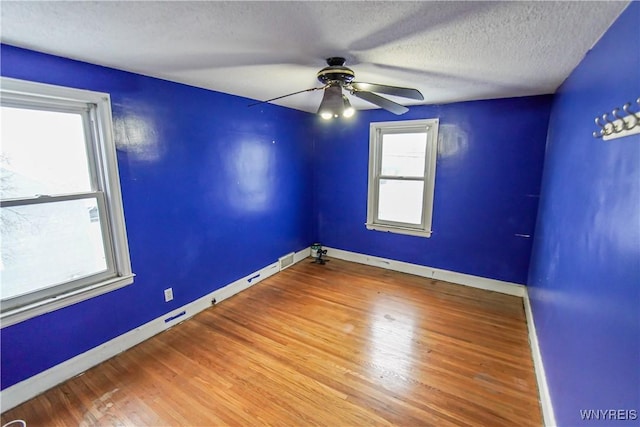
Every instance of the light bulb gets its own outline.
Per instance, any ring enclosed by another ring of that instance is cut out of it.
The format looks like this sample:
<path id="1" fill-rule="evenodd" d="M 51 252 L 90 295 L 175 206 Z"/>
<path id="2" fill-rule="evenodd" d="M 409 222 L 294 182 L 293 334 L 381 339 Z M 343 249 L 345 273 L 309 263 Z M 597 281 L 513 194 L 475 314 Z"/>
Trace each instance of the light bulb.
<path id="1" fill-rule="evenodd" d="M 352 107 L 347 107 L 343 112 L 343 117 L 348 118 L 352 117 L 354 115 L 355 111 L 356 110 Z"/>
<path id="2" fill-rule="evenodd" d="M 320 115 L 322 119 L 327 120 L 331 119 L 333 116 L 333 114 L 329 112 L 321 112 Z"/>
<path id="3" fill-rule="evenodd" d="M 354 108 L 351 105 L 348 99 L 345 95 L 342 95 L 343 106 L 342 111 L 342 116 L 346 118 L 349 118 L 353 116 L 355 112 Z"/>

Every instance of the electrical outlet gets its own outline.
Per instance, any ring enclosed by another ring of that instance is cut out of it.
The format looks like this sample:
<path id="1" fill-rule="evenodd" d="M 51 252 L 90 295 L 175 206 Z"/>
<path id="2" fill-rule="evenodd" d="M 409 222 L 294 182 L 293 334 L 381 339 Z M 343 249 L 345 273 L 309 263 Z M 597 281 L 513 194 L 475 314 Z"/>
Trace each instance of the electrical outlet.
<path id="1" fill-rule="evenodd" d="M 173 292 L 172 288 L 168 288 L 164 290 L 164 294 L 165 302 L 168 302 L 173 300 Z"/>

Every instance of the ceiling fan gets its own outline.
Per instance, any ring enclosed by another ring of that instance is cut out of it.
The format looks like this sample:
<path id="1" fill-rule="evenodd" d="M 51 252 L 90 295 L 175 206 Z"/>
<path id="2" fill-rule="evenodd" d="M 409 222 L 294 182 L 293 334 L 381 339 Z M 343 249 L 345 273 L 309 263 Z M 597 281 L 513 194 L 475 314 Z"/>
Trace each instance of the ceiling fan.
<path id="1" fill-rule="evenodd" d="M 374 92 L 417 100 L 424 100 L 423 95 L 416 89 L 353 81 L 356 74 L 349 68 L 345 66 L 345 58 L 339 57 L 331 57 L 326 60 L 328 66 L 320 70 L 317 74 L 317 78 L 324 86 L 302 90 L 249 105 L 250 106 L 258 105 L 302 93 L 320 90 L 324 90 L 323 98 L 317 113 L 326 120 L 339 117 L 351 117 L 355 112 L 348 99 L 343 93 L 343 89 L 352 95 L 369 102 L 395 114 L 400 115 L 407 112 L 409 108 L 376 94 Z"/>

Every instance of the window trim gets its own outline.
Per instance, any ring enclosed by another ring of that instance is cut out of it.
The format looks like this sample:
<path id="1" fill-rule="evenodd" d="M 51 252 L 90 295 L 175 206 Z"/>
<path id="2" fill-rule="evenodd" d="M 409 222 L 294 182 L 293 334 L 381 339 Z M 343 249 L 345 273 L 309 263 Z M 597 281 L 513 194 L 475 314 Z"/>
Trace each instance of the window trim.
<path id="1" fill-rule="evenodd" d="M 95 180 L 96 190 L 92 192 L 72 195 L 59 195 L 30 199 L 25 204 L 26 197 L 20 203 L 10 199 L 2 201 L 2 206 L 30 204 L 95 197 L 99 205 L 105 208 L 103 235 L 106 250 L 110 252 L 112 261 L 107 260 L 107 270 L 111 274 L 90 276 L 95 280 L 65 282 L 75 284 L 57 293 L 13 307 L 3 308 L 0 314 L 0 327 L 3 328 L 39 315 L 106 293 L 133 283 L 134 274 L 131 267 L 115 146 L 113 132 L 110 96 L 105 93 L 0 77 L 0 91 L 3 105 L 60 111 L 86 109 L 91 126 L 85 130 L 94 142 L 87 147 L 94 160 L 89 162 L 91 178 Z M 35 291 L 30 295 L 38 295 L 40 291 Z"/>
<path id="2" fill-rule="evenodd" d="M 367 209 L 367 220 L 365 225 L 368 230 L 383 231 L 422 237 L 430 237 L 432 233 L 433 199 L 435 186 L 435 174 L 437 154 L 437 146 L 439 119 L 428 119 L 384 122 L 370 122 L 369 159 Z M 425 169 L 422 177 L 385 176 L 381 174 L 382 158 L 382 139 L 385 134 L 404 133 L 412 133 L 424 131 L 427 135 L 427 145 L 425 155 Z M 383 220 L 378 217 L 379 183 L 381 179 L 389 179 L 406 181 L 410 180 L 424 182 L 423 189 L 423 206 L 421 224 L 414 224 Z"/>

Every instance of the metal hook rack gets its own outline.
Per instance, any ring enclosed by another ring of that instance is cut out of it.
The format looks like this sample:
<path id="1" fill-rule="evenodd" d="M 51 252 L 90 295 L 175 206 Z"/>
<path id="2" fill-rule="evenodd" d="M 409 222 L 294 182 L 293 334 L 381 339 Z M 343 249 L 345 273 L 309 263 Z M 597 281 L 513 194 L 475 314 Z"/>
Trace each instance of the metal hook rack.
<path id="1" fill-rule="evenodd" d="M 595 124 L 601 129 L 593 132 L 593 137 L 605 140 L 609 140 L 640 133 L 640 110 L 636 112 L 631 111 L 632 102 L 627 102 L 621 107 L 626 115 L 620 115 L 620 108 L 614 108 L 611 113 L 604 113 L 602 116 L 595 118 Z M 640 108 L 640 96 L 635 102 Z"/>

